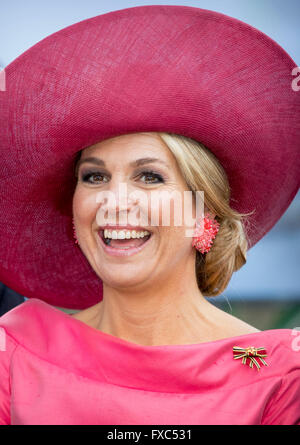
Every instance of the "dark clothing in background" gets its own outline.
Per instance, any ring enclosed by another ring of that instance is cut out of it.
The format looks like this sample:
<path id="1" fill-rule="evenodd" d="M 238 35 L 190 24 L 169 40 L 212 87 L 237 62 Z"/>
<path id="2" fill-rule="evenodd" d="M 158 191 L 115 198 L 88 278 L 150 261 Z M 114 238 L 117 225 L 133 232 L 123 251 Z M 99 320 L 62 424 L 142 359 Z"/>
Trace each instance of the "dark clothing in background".
<path id="1" fill-rule="evenodd" d="M 7 312 L 16 306 L 24 302 L 25 300 L 24 296 L 23 296 L 19 294 L 2 283 L 0 281 L 0 316 Z"/>

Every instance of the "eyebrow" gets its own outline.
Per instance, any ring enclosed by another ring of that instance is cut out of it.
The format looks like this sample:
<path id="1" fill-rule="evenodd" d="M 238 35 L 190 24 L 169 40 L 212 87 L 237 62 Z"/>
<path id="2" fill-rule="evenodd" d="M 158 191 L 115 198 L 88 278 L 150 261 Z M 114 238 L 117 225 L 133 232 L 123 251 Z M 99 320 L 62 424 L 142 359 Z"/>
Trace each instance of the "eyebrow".
<path id="1" fill-rule="evenodd" d="M 163 164 L 168 168 L 170 168 L 168 164 L 164 161 L 160 159 L 156 158 L 146 157 L 145 158 L 141 158 L 134 161 L 129 164 L 132 168 L 133 167 L 144 165 L 150 163 L 159 163 Z M 80 159 L 77 164 L 76 170 L 77 172 L 79 168 L 82 164 L 87 162 L 96 164 L 96 165 L 105 167 L 105 163 L 102 159 L 94 157 L 86 157 L 88 158 Z"/>

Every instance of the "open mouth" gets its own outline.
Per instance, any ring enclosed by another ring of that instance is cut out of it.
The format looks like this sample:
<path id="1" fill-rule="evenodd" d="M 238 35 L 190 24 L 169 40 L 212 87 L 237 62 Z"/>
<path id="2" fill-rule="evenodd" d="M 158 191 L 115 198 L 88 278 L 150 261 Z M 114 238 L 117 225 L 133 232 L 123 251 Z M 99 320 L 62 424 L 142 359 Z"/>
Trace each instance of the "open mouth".
<path id="1" fill-rule="evenodd" d="M 100 230 L 99 233 L 101 239 L 104 244 L 104 245 L 108 246 L 112 248 L 124 250 L 132 249 L 141 247 L 144 244 L 150 239 L 152 233 L 148 233 L 150 234 L 139 238 L 119 239 L 105 238 L 104 235 L 104 230 Z"/>

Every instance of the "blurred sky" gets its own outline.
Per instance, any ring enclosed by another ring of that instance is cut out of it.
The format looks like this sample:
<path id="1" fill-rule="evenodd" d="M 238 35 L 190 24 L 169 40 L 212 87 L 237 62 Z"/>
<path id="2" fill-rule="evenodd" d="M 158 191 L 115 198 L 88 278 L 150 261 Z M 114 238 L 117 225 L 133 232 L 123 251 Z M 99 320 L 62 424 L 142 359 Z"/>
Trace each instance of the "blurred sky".
<path id="1" fill-rule="evenodd" d="M 0 0 L 0 67 L 4 67 L 29 48 L 45 37 L 67 26 L 87 18 L 115 10 L 137 6 L 158 4 L 169 5 L 180 5 L 193 6 L 217 11 L 239 19 L 257 28 L 265 33 L 286 50 L 296 63 L 300 67 L 300 0 L 238 0 L 160 1 L 133 1 L 119 0 L 115 1 L 77 0 L 14 0 L 9 2 Z M 230 299 L 259 298 L 291 298 L 300 300 L 300 192 L 296 197 L 285 214 L 268 234 L 255 246 L 249 251 L 247 264 L 234 275 L 225 293 Z"/>

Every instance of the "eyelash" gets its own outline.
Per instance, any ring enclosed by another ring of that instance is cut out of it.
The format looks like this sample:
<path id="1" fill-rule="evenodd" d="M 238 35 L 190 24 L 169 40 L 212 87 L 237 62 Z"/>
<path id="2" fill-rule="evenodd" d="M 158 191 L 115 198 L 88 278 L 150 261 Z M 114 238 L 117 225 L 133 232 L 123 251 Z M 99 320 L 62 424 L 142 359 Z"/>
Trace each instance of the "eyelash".
<path id="1" fill-rule="evenodd" d="M 143 171 L 137 175 L 140 177 L 146 175 L 150 175 L 157 178 L 158 180 L 158 182 L 154 182 L 146 183 L 147 184 L 153 184 L 164 183 L 165 181 L 164 177 L 160 174 L 152 170 L 146 170 L 148 171 Z M 85 182 L 93 184 L 94 183 L 89 181 L 89 180 L 91 176 L 98 175 L 105 176 L 105 174 L 98 172 L 88 171 L 90 172 L 82 173 L 81 178 L 83 182 Z"/>

